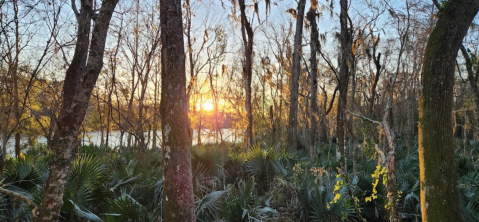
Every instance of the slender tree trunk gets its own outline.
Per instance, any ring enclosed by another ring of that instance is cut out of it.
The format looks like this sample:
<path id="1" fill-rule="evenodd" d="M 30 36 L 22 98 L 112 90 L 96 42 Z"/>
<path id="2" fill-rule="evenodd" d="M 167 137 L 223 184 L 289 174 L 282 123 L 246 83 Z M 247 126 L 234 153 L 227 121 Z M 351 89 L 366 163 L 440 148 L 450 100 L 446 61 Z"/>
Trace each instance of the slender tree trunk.
<path id="1" fill-rule="evenodd" d="M 186 11 L 185 9 L 186 14 L 185 18 L 186 24 L 186 28 L 185 32 L 187 43 L 187 47 L 189 66 L 190 80 L 187 88 L 187 92 L 188 106 L 190 99 L 192 90 L 196 85 L 196 76 L 194 68 L 195 67 L 195 63 L 193 57 L 193 45 L 191 37 L 191 24 L 192 16 L 190 0 L 185 0 L 186 6 Z"/>
<path id="2" fill-rule="evenodd" d="M 423 88 L 419 102 L 419 149 L 421 204 L 423 221 L 443 222 L 450 221 L 464 221 L 459 204 L 459 195 L 457 187 L 457 176 L 455 162 L 452 117 L 455 62 L 459 48 L 466 33 L 479 8 L 479 0 L 457 0 L 448 2 L 438 11 L 439 19 L 429 38 L 425 53 L 422 77 Z"/>
<path id="3" fill-rule="evenodd" d="M 108 149 L 109 146 L 109 139 L 110 131 L 111 119 L 113 118 L 112 111 L 112 100 L 111 95 L 112 97 L 113 86 L 108 93 L 107 104 L 108 102 L 107 112 L 106 119 L 107 117 L 106 129 L 105 144 Z M 105 85 L 105 89 L 109 88 L 108 87 L 106 82 Z"/>
<path id="4" fill-rule="evenodd" d="M 345 134 L 345 115 L 347 103 L 347 97 L 349 78 L 349 69 L 352 65 L 351 56 L 351 38 L 349 33 L 348 24 L 348 0 L 340 0 L 340 5 L 341 9 L 340 16 L 341 33 L 340 42 L 341 53 L 340 60 L 339 87 L 339 96 L 337 116 L 337 154 L 338 160 L 344 155 L 346 135 Z"/>
<path id="5" fill-rule="evenodd" d="M 300 65 L 302 54 L 302 37 L 303 29 L 304 15 L 306 0 L 299 0 L 298 5 L 296 20 L 296 29 L 294 39 L 293 60 L 292 75 L 290 85 L 290 100 L 288 128 L 288 133 L 287 142 L 290 150 L 298 150 L 298 104 L 299 78 L 301 71 L 301 65 Z"/>
<path id="6" fill-rule="evenodd" d="M 276 127 L 274 119 L 274 109 L 272 105 L 269 108 L 269 115 L 271 130 L 271 140 L 272 140 L 271 144 L 273 147 L 276 143 Z"/>
<path id="7" fill-rule="evenodd" d="M 174 222 L 178 221 L 187 222 L 195 222 L 195 217 L 194 198 L 192 182 L 191 159 L 191 136 L 190 125 L 188 117 L 188 103 L 186 95 L 186 84 L 185 61 L 183 34 L 182 13 L 181 0 L 160 0 L 160 7 L 161 35 L 162 80 L 161 101 L 160 109 L 161 113 L 162 124 L 164 176 L 163 197 L 163 219 L 167 222 Z"/>
<path id="8" fill-rule="evenodd" d="M 369 109 L 370 116 L 374 115 L 373 114 L 375 104 L 376 96 L 376 90 L 380 77 L 381 73 L 381 69 L 382 67 L 380 63 L 381 53 L 379 52 L 376 57 L 376 45 L 374 45 L 373 48 L 373 53 L 372 57 L 375 65 L 376 70 L 376 74 L 374 76 L 373 83 L 371 87 L 371 96 L 370 100 Z"/>
<path id="9" fill-rule="evenodd" d="M 397 197 L 396 161 L 396 147 L 395 134 L 393 130 L 392 123 L 392 117 L 394 96 L 393 94 L 394 92 L 395 78 L 387 90 L 388 98 L 384 116 L 381 125 L 385 135 L 388 141 L 389 149 L 387 154 L 386 165 L 388 172 L 387 171 L 388 178 L 386 186 L 389 208 L 388 210 L 389 214 L 389 218 L 390 222 L 398 222 L 402 220 L 399 215 Z"/>
<path id="10" fill-rule="evenodd" d="M 100 139 L 100 144 L 101 146 L 104 145 L 104 134 L 103 117 L 101 105 L 100 100 L 100 96 L 97 91 L 96 97 L 97 99 L 96 103 L 97 109 L 97 110 L 99 117 L 99 121 Z"/>
<path id="11" fill-rule="evenodd" d="M 479 79 L 479 70 L 478 68 L 474 74 L 473 68 L 473 64 L 471 59 L 465 47 L 461 43 L 460 49 L 464 58 L 465 58 L 467 71 L 468 77 L 467 75 L 467 80 L 470 86 L 474 96 L 475 108 L 476 112 L 478 112 L 479 110 L 479 88 L 477 84 Z M 476 114 L 476 120 L 478 120 L 479 119 L 479 115 Z"/>
<path id="12" fill-rule="evenodd" d="M 19 44 L 21 40 L 20 37 L 19 31 L 18 8 L 18 0 L 13 0 L 14 8 L 14 12 L 15 34 L 15 56 L 13 70 L 13 74 L 14 106 L 14 110 L 16 123 L 15 142 L 15 154 L 16 158 L 19 158 L 21 154 L 20 144 L 21 140 L 21 136 L 18 131 L 19 127 L 18 123 L 19 124 L 21 120 L 21 116 L 19 100 L 20 100 L 19 93 L 19 85 L 18 87 L 19 82 L 18 69 L 19 55 L 21 50 Z"/>
<path id="13" fill-rule="evenodd" d="M 311 7 L 308 13 L 307 12 L 307 17 L 310 22 L 311 28 L 311 35 L 310 46 L 311 56 L 310 60 L 311 66 L 311 83 L 310 87 L 311 87 L 310 91 L 311 95 L 311 120 L 310 143 L 311 147 L 310 148 L 310 157 L 314 157 L 316 154 L 317 137 L 319 120 L 319 109 L 317 101 L 318 87 L 318 82 L 317 78 L 318 73 L 317 64 L 317 58 L 316 56 L 317 52 L 320 48 L 319 35 L 316 22 L 316 18 L 317 12 Z"/>
<path id="14" fill-rule="evenodd" d="M 154 90 L 154 98 L 153 111 L 154 109 L 153 117 L 153 121 L 152 140 L 152 147 L 154 148 L 158 147 L 157 144 L 157 136 L 158 124 L 158 120 L 159 112 L 157 112 L 158 110 L 158 97 L 159 89 L 161 86 L 159 85 L 158 76 L 158 72 L 155 76 L 155 78 L 154 85 L 155 83 Z"/>
<path id="15" fill-rule="evenodd" d="M 199 113 L 199 117 L 197 129 L 197 144 L 198 146 L 202 144 L 201 136 L 202 130 L 202 117 L 203 111 L 202 107 L 204 106 L 200 105 Z M 201 105 L 203 103 L 202 94 L 200 94 L 200 101 L 199 101 Z"/>
<path id="16" fill-rule="evenodd" d="M 97 16 L 94 28 L 91 37 L 91 46 L 90 51 L 88 51 L 90 44 L 90 32 L 92 8 L 92 1 L 85 0 L 81 2 L 81 9 L 79 13 L 75 9 L 75 15 L 77 15 L 78 27 L 76 47 L 72 62 L 66 73 L 63 89 L 63 101 L 59 116 L 58 126 L 58 130 L 53 139 L 51 149 L 55 153 L 51 162 L 49 177 L 44 188 L 42 201 L 34 216 L 33 221 L 37 222 L 58 221 L 60 209 L 63 204 L 63 194 L 69 173 L 74 150 L 78 145 L 78 134 L 86 114 L 93 89 L 103 65 L 103 57 L 107 33 L 110 21 L 118 0 L 107 0 L 103 1 Z"/>
<path id="17" fill-rule="evenodd" d="M 245 53 L 245 60 L 243 65 L 243 69 L 245 85 L 245 106 L 247 114 L 247 123 L 246 134 L 245 149 L 248 150 L 253 146 L 253 120 L 251 100 L 251 92 L 252 76 L 253 54 L 253 30 L 250 23 L 246 17 L 246 9 L 245 0 L 238 0 L 241 16 L 241 30 Z"/>

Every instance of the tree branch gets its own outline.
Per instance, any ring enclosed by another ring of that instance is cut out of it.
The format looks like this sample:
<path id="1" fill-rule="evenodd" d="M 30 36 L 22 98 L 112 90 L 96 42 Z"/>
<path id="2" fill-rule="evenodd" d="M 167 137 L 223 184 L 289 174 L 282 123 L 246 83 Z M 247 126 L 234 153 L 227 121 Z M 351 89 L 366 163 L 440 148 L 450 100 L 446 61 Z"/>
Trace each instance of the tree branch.
<path id="1" fill-rule="evenodd" d="M 381 122 L 377 121 L 361 115 L 353 113 L 348 110 L 345 111 L 347 112 L 354 116 L 362 119 L 367 121 L 371 123 L 377 124 L 381 126 L 382 124 Z"/>
<path id="2" fill-rule="evenodd" d="M 24 195 L 10 190 L 8 190 L 2 187 L 0 187 L 0 193 L 2 193 L 15 199 L 26 203 L 31 209 L 34 216 L 37 206 L 31 199 Z"/>
<path id="3" fill-rule="evenodd" d="M 77 22 L 78 24 L 79 22 L 80 19 L 79 18 L 80 13 L 79 13 L 77 8 L 76 5 L 75 0 L 71 0 L 71 5 L 72 9 L 74 12 Z"/>

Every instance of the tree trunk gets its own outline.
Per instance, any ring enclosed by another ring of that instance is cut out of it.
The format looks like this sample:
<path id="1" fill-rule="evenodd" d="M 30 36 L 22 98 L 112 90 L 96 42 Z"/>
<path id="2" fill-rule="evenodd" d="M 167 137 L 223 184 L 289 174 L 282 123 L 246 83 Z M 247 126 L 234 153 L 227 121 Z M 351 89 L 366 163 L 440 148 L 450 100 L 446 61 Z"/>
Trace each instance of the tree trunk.
<path id="1" fill-rule="evenodd" d="M 425 53 L 422 79 L 423 87 L 419 104 L 419 150 L 422 220 L 438 222 L 447 221 L 462 221 L 463 217 L 460 210 L 459 201 L 459 195 L 457 187 L 457 178 L 455 162 L 452 117 L 455 62 L 459 48 L 466 33 L 479 8 L 479 0 L 458 0 L 454 1 L 447 1 L 446 5 L 438 11 L 439 19 L 429 38 Z"/>
<path id="2" fill-rule="evenodd" d="M 311 95 L 311 120 L 310 143 L 310 157 L 314 157 L 316 154 L 317 137 L 316 136 L 318 131 L 319 117 L 319 109 L 317 101 L 318 87 L 317 74 L 318 74 L 316 53 L 320 48 L 319 35 L 316 22 L 316 11 L 312 7 L 307 14 L 307 17 L 310 22 L 311 27 L 311 39 L 310 46 L 311 56 L 310 60 L 311 68 L 311 83 L 310 87 L 311 87 L 310 91 Z"/>
<path id="3" fill-rule="evenodd" d="M 345 136 L 345 114 L 347 103 L 347 95 L 349 79 L 349 67 L 351 67 L 352 63 L 350 56 L 351 46 L 351 40 L 348 27 L 348 0 L 340 0 L 340 8 L 341 6 L 340 19 L 341 30 L 340 45 L 341 52 L 340 61 L 339 84 L 339 96 L 337 116 L 337 154 L 339 159 L 344 155 L 346 134 Z"/>
<path id="4" fill-rule="evenodd" d="M 14 9 L 15 36 L 15 55 L 13 71 L 12 70 L 13 78 L 13 83 L 14 97 L 13 95 L 14 103 L 14 110 L 16 123 L 15 142 L 15 155 L 18 159 L 21 155 L 21 151 L 20 147 L 21 137 L 20 133 L 18 132 L 21 119 L 21 115 L 19 101 L 20 100 L 18 87 L 19 82 L 18 69 L 19 55 L 21 50 L 19 44 L 21 40 L 20 37 L 19 31 L 18 8 L 18 0 L 13 1 Z"/>
<path id="5" fill-rule="evenodd" d="M 80 13 L 75 12 L 78 23 L 77 41 L 72 62 L 66 73 L 63 89 L 63 101 L 59 116 L 58 126 L 58 130 L 54 137 L 50 148 L 55 153 L 50 168 L 50 173 L 44 189 L 42 201 L 32 220 L 36 222 L 45 221 L 58 221 L 60 209 L 63 204 L 63 195 L 64 189 L 69 173 L 74 150 L 78 145 L 78 133 L 85 117 L 88 107 L 93 89 L 103 65 L 103 57 L 107 33 L 109 25 L 114 9 L 119 0 L 104 0 L 102 4 L 96 19 L 91 38 L 91 47 L 89 52 L 91 19 L 92 9 L 92 1 L 82 1 Z"/>
<path id="6" fill-rule="evenodd" d="M 470 86 L 474 96 L 475 107 L 476 113 L 479 111 L 479 88 L 477 84 L 477 83 L 479 79 L 479 70 L 478 68 L 474 74 L 473 68 L 473 64 L 471 59 L 465 47 L 461 43 L 460 48 L 460 49 L 464 58 L 465 58 L 467 71 L 467 80 Z M 476 123 L 477 125 L 479 119 L 479 115 L 476 114 Z"/>
<path id="7" fill-rule="evenodd" d="M 386 137 L 388 141 L 389 149 L 387 154 L 386 165 L 388 171 L 387 174 L 388 177 L 386 187 L 389 207 L 388 209 L 390 222 L 400 222 L 401 220 L 399 215 L 397 197 L 397 193 L 396 186 L 397 188 L 396 169 L 396 147 L 395 134 L 393 130 L 392 124 L 392 116 L 394 96 L 393 94 L 394 92 L 395 78 L 387 90 L 388 98 L 389 96 L 387 103 L 381 126 Z"/>
<path id="8" fill-rule="evenodd" d="M 203 129 L 202 128 L 202 116 L 203 112 L 202 105 L 200 105 L 199 110 L 199 118 L 197 128 L 197 146 L 200 146 L 202 144 L 201 135 Z M 202 94 L 200 94 L 200 99 L 199 104 L 203 104 L 203 101 Z"/>
<path id="9" fill-rule="evenodd" d="M 276 143 L 276 128 L 274 116 L 274 109 L 272 105 L 271 105 L 269 109 L 269 115 L 271 130 L 271 146 L 274 146 Z"/>
<path id="10" fill-rule="evenodd" d="M 303 27 L 304 15 L 306 0 L 299 0 L 298 5 L 296 20 L 296 29 L 294 38 L 293 61 L 292 75 L 290 85 L 290 100 L 288 128 L 288 133 L 287 142 L 290 150 L 297 150 L 298 146 L 298 134 L 297 130 L 298 120 L 298 98 L 299 84 L 298 82 L 301 71 L 301 67 L 300 65 L 302 53 L 302 39 Z"/>
<path id="11" fill-rule="evenodd" d="M 375 65 L 376 71 L 371 88 L 371 95 L 369 107 L 369 115 L 372 116 L 373 116 L 374 106 L 375 106 L 376 94 L 376 89 L 380 78 L 381 72 L 382 67 L 380 63 L 381 54 L 379 51 L 376 56 L 376 45 L 374 45 L 373 48 L 373 52 L 372 57 Z"/>
<path id="12" fill-rule="evenodd" d="M 158 98 L 159 88 L 161 87 L 159 84 L 158 78 L 158 74 L 154 75 L 155 78 L 154 83 L 154 89 L 153 108 L 154 112 L 153 113 L 153 119 L 152 142 L 152 148 L 157 148 L 157 139 L 158 121 L 159 112 L 158 111 Z"/>
<path id="13" fill-rule="evenodd" d="M 169 222 L 179 221 L 186 222 L 195 222 L 194 194 L 193 193 L 191 163 L 191 136 L 190 125 L 188 115 L 188 103 L 186 95 L 186 84 L 185 59 L 183 35 L 182 13 L 181 0 L 160 0 L 160 7 L 161 35 L 162 80 L 161 101 L 160 108 L 162 124 L 164 177 L 163 196 L 163 217 L 164 221 Z"/>
<path id="14" fill-rule="evenodd" d="M 252 147 L 253 143 L 253 120 L 251 100 L 251 93 L 252 75 L 253 53 L 253 30 L 250 23 L 246 17 L 246 9 L 245 0 L 238 0 L 241 16 L 241 25 L 242 37 L 244 46 L 245 60 L 243 65 L 243 69 L 245 85 L 245 106 L 247 114 L 247 123 L 246 134 L 245 149 L 248 150 Z"/>

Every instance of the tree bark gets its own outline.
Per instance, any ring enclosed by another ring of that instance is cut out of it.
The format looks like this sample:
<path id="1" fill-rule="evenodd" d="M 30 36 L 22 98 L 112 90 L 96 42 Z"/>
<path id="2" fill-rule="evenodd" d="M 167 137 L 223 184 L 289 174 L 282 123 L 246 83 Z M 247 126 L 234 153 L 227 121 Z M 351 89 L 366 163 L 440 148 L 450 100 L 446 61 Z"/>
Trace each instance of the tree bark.
<path id="1" fill-rule="evenodd" d="M 195 222 L 194 194 L 193 193 L 191 163 L 191 144 L 192 140 L 189 120 L 188 115 L 188 104 L 186 93 L 186 84 L 185 57 L 183 35 L 182 13 L 181 0 L 160 0 L 160 7 L 161 35 L 162 80 L 161 101 L 160 108 L 162 124 L 164 184 L 163 189 L 163 219 L 167 222 L 179 221 L 188 222 Z"/>
<path id="2" fill-rule="evenodd" d="M 457 0 L 447 2 L 445 6 L 438 11 L 439 19 L 429 38 L 425 53 L 422 77 L 423 87 L 419 103 L 419 152 L 422 220 L 438 222 L 447 221 L 464 221 L 460 210 L 455 161 L 452 118 L 454 74 L 456 57 L 463 38 L 467 32 L 469 26 L 477 13 L 479 6 L 479 0 Z"/>
<path id="3" fill-rule="evenodd" d="M 14 106 L 15 120 L 17 121 L 17 125 L 15 135 L 15 155 L 18 159 L 21 155 L 21 151 L 20 147 L 21 137 L 20 133 L 18 132 L 19 124 L 21 120 L 21 116 L 19 100 L 20 100 L 18 87 L 19 81 L 18 68 L 20 49 L 19 42 L 20 44 L 21 39 L 19 31 L 18 7 L 18 6 L 18 0 L 13 1 L 14 11 L 15 34 L 15 56 L 13 70 L 12 72 L 13 76 L 13 83 L 14 97 L 13 95 L 14 102 Z"/>
<path id="4" fill-rule="evenodd" d="M 36 222 L 51 221 L 58 221 L 59 217 L 59 211 L 63 204 L 63 195 L 64 189 L 70 170 L 74 150 L 78 145 L 77 137 L 87 111 L 93 89 L 103 65 L 103 57 L 107 33 L 109 25 L 114 9 L 119 0 L 107 0 L 103 1 L 95 22 L 91 38 L 91 46 L 89 52 L 90 38 L 91 15 L 93 14 L 92 3 L 90 0 L 85 0 L 81 2 L 81 9 L 79 13 L 75 11 L 78 23 L 77 41 L 72 62 L 66 73 L 63 89 L 63 101 L 59 116 L 57 132 L 55 135 L 50 148 L 55 153 L 50 168 L 50 174 L 44 189 L 42 201 L 32 220 Z"/>
<path id="5" fill-rule="evenodd" d="M 288 135 L 287 139 L 288 145 L 291 150 L 297 150 L 298 146 L 298 131 L 297 127 L 298 123 L 298 97 L 299 85 L 298 81 L 301 70 L 300 61 L 301 63 L 302 49 L 302 39 L 303 27 L 304 15 L 306 0 L 299 0 L 296 18 L 296 28 L 294 40 L 293 53 L 293 66 L 291 74 L 290 91 L 290 100 L 288 128 Z"/>
<path id="6" fill-rule="evenodd" d="M 373 83 L 371 87 L 371 95 L 369 107 L 369 112 L 370 116 L 373 116 L 374 106 L 375 108 L 376 93 L 376 89 L 380 78 L 381 72 L 382 67 L 380 63 L 381 54 L 379 51 L 376 56 L 376 45 L 374 45 L 373 48 L 373 52 L 372 56 L 375 66 L 376 70 L 376 74 L 374 76 Z"/>
<path id="7" fill-rule="evenodd" d="M 340 19 L 341 30 L 340 45 L 341 53 L 340 60 L 339 83 L 339 96 L 337 118 L 337 148 L 337 152 L 339 159 L 344 156 L 345 144 L 345 114 L 347 103 L 347 97 L 349 78 L 349 69 L 352 65 L 351 56 L 351 39 L 348 27 L 348 0 L 340 0 L 340 8 L 341 6 Z"/>
<path id="8" fill-rule="evenodd" d="M 244 47 L 245 59 L 243 66 L 244 79 L 245 83 L 245 106 L 247 114 L 247 122 L 248 122 L 246 130 L 246 140 L 245 147 L 247 151 L 252 147 L 253 143 L 253 120 L 251 100 L 251 92 L 252 76 L 253 54 L 253 39 L 254 35 L 251 23 L 247 20 L 246 15 L 246 9 L 245 0 L 238 0 L 239 5 L 240 9 L 241 23 L 241 28 L 243 43 Z"/>
<path id="9" fill-rule="evenodd" d="M 319 117 L 319 109 L 317 101 L 318 87 L 318 82 L 317 77 L 318 73 L 316 52 L 320 49 L 319 35 L 317 27 L 316 18 L 317 12 L 311 7 L 308 13 L 307 12 L 307 17 L 310 22 L 311 27 L 311 35 L 310 46 L 311 56 L 310 60 L 311 68 L 311 82 L 310 86 L 311 100 L 311 121 L 310 144 L 310 157 L 314 157 L 316 154 L 316 150 L 317 138 L 316 136 L 318 131 Z"/>

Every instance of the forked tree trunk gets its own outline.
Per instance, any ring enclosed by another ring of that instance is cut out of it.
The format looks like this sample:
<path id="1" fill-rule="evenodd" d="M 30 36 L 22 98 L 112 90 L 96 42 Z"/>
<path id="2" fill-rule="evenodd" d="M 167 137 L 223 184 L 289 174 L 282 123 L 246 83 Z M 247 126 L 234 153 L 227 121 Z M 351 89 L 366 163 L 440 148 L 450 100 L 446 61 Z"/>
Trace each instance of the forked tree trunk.
<path id="1" fill-rule="evenodd" d="M 74 55 L 71 64 L 66 73 L 63 89 L 63 101 L 59 116 L 58 124 L 58 130 L 49 148 L 55 153 L 50 168 L 50 174 L 43 192 L 42 202 L 35 213 L 33 220 L 36 222 L 58 221 L 60 210 L 63 204 L 63 194 L 69 173 L 74 150 L 78 145 L 78 134 L 86 114 L 93 89 L 103 65 L 103 57 L 107 33 L 109 25 L 114 9 L 119 0 L 104 0 L 97 16 L 91 37 L 91 48 L 90 45 L 90 34 L 92 7 L 92 2 L 88 0 L 81 1 L 81 2 L 81 8 L 79 13 L 75 10 L 77 17 L 78 24 L 77 41 Z"/>
<path id="2" fill-rule="evenodd" d="M 299 83 L 298 83 L 301 70 L 300 61 L 301 63 L 302 49 L 302 39 L 303 27 L 304 15 L 306 0 L 299 0 L 296 18 L 296 29 L 294 39 L 293 59 L 293 63 L 290 86 L 290 100 L 288 128 L 287 127 L 288 133 L 287 141 L 290 150 L 297 150 L 298 144 L 298 131 L 297 127 L 298 123 L 298 99 Z"/>
<path id="3" fill-rule="evenodd" d="M 178 221 L 187 222 L 195 222 L 195 217 L 194 198 L 192 182 L 191 159 L 191 146 L 192 140 L 189 120 L 188 115 L 188 104 L 186 93 L 185 55 L 184 51 L 183 32 L 181 0 L 160 0 L 160 7 L 161 35 L 161 63 L 162 74 L 161 103 L 160 108 L 162 124 L 163 152 L 163 171 L 164 175 L 163 198 L 163 219 L 167 222 L 174 222 Z"/>
<path id="4" fill-rule="evenodd" d="M 459 203 L 459 195 L 457 187 L 457 176 L 455 162 L 452 118 L 453 100 L 453 92 L 455 64 L 458 50 L 467 31 L 479 8 L 479 0 L 457 0 L 448 2 L 438 11 L 439 19 L 429 38 L 425 53 L 422 77 L 423 88 L 419 102 L 419 145 L 420 183 L 421 204 L 423 221 L 439 222 L 454 221 L 463 221 Z"/>

